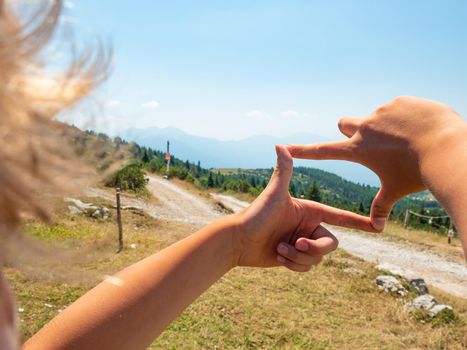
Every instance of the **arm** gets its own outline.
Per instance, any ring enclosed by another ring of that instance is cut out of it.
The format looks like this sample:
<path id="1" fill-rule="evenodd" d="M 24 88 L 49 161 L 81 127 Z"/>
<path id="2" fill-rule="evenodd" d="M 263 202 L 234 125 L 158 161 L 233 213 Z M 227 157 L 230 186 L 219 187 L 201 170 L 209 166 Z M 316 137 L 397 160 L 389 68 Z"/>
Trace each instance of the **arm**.
<path id="1" fill-rule="evenodd" d="M 127 268 L 97 286 L 65 310 L 34 336 L 24 345 L 24 349 L 144 349 L 191 303 L 204 291 L 232 268 L 239 265 L 267 267 L 272 266 L 285 266 L 296 271 L 307 271 L 311 265 L 319 263 L 323 255 L 337 248 L 337 241 L 333 235 L 320 225 L 321 221 L 372 230 L 371 223 L 367 218 L 307 201 L 292 199 L 287 191 L 292 173 L 292 158 L 285 148 L 278 146 L 278 165 L 266 189 L 249 208 L 238 214 L 221 219 L 175 244 Z M 300 237 L 310 238 L 309 250 L 315 252 L 313 257 L 295 250 L 292 244 Z M 276 246 L 281 242 L 288 252 L 280 257 L 276 252 Z"/>
<path id="2" fill-rule="evenodd" d="M 206 289 L 234 266 L 234 255 L 232 242 L 233 234 L 232 218 L 226 218 L 211 225 L 160 252 L 141 261 L 108 278 L 69 307 L 24 345 L 26 349 L 145 349 L 165 328 L 185 308 Z"/>
<path id="3" fill-rule="evenodd" d="M 351 118 L 342 118 L 339 123 L 339 129 L 349 139 L 341 141 L 312 145 L 292 145 L 288 147 L 294 157 L 312 159 L 343 159 L 359 163 L 368 167 L 378 175 L 381 181 L 381 187 L 373 202 L 370 214 L 373 226 L 379 230 L 384 229 L 386 221 L 395 202 L 406 195 L 428 188 L 435 196 L 450 215 L 459 231 L 463 244 L 464 251 L 467 255 L 467 216 L 465 212 L 467 205 L 467 123 L 454 111 L 444 104 L 413 97 L 399 97 L 390 103 L 379 108 L 368 117 L 363 119 Z"/>
<path id="4" fill-rule="evenodd" d="M 457 228 L 461 239 L 465 257 L 467 258 L 467 214 L 466 210 L 467 206 L 467 122 L 460 120 L 459 123 L 453 123 L 452 128 L 445 128 L 432 143 L 431 145 L 427 145 L 427 151 L 421 160 L 420 165 L 420 169 L 424 183 L 430 190 L 449 214 Z"/>

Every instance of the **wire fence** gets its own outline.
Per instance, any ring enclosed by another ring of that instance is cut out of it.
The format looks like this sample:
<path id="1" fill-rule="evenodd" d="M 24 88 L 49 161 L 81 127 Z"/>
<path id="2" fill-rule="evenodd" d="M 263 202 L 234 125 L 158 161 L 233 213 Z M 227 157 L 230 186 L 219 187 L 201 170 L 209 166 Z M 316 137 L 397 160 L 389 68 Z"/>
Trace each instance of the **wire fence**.
<path id="1" fill-rule="evenodd" d="M 404 228 L 407 228 L 410 222 L 410 215 L 412 215 L 421 218 L 427 219 L 429 224 L 436 227 L 441 229 L 445 229 L 447 234 L 448 239 L 448 243 L 451 244 L 451 241 L 454 236 L 455 232 L 453 228 L 452 220 L 451 220 L 450 216 L 446 215 L 440 216 L 431 216 L 415 212 L 410 210 L 406 210 L 405 214 L 404 223 Z M 444 225 L 440 224 L 434 220 L 441 220 L 444 219 L 449 219 L 449 228 Z"/>

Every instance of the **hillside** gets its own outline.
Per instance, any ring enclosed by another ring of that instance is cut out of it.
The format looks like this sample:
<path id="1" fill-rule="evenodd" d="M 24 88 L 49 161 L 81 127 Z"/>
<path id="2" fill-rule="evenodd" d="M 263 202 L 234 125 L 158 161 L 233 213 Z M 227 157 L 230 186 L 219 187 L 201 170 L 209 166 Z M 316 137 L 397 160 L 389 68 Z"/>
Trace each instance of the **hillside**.
<path id="1" fill-rule="evenodd" d="M 221 140 L 193 135 L 176 128 L 164 128 L 150 127 L 152 128 L 138 129 L 134 128 L 125 130 L 118 134 L 122 138 L 128 141 L 136 143 L 143 147 L 161 150 L 165 149 L 167 140 L 171 140 L 171 148 L 173 153 L 183 160 L 189 159 L 193 162 L 199 162 L 208 168 L 246 168 L 250 169 L 261 168 L 268 168 L 274 166 L 276 157 L 274 150 L 274 144 L 291 144 L 295 143 L 302 144 L 317 143 L 331 140 L 308 132 L 297 133 L 286 137 L 277 137 L 266 135 L 257 135 L 237 140 Z M 378 178 L 370 171 L 364 167 L 350 162 L 328 160 L 326 161 L 313 161 L 296 159 L 294 163 L 298 166 L 309 166 L 331 172 L 350 180 L 372 185 L 378 185 Z"/>
<path id="2" fill-rule="evenodd" d="M 70 126 L 70 136 L 78 154 L 90 164 L 94 165 L 101 172 L 110 172 L 126 164 L 131 164 L 138 169 L 161 174 L 166 174 L 165 152 L 125 141 L 119 137 L 112 139 L 101 133 L 97 134 L 92 131 L 85 132 Z M 356 183 L 328 171 L 309 167 L 297 166 L 294 170 L 290 188 L 291 194 L 296 197 L 303 197 L 341 208 L 364 214 L 368 214 L 373 199 L 378 189 L 377 187 Z M 169 175 L 190 183 L 201 189 L 211 189 L 248 195 L 253 199 L 265 188 L 274 168 L 241 169 L 237 168 L 214 168 L 208 169 L 199 163 L 172 156 Z M 422 192 L 410 196 L 399 201 L 393 210 L 392 218 L 402 222 L 406 208 L 423 214 L 429 210 L 432 216 L 445 215 L 439 204 L 429 192 Z M 440 233 L 444 233 L 449 225 L 449 219 L 428 222 L 427 220 L 412 218 L 410 225 L 426 229 L 437 229 Z M 116 181 L 111 181 L 107 183 L 114 186 Z M 139 181 L 143 186 L 145 182 Z"/>

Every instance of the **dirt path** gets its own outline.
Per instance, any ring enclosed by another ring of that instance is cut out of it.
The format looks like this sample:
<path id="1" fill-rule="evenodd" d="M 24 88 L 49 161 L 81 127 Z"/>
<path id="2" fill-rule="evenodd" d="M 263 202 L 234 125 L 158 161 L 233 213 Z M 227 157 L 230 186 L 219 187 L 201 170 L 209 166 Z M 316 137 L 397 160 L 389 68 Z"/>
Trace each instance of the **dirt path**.
<path id="1" fill-rule="evenodd" d="M 367 261 L 377 264 L 383 269 L 392 273 L 409 278 L 423 278 L 428 284 L 453 295 L 467 299 L 467 265 L 450 261 L 433 253 L 419 251 L 412 247 L 392 242 L 385 241 L 381 236 L 370 237 L 347 231 L 340 228 L 332 227 L 331 230 L 335 234 L 339 241 L 339 247 L 345 250 L 351 254 L 359 257 Z"/>
<path id="2" fill-rule="evenodd" d="M 379 264 L 386 270 L 405 277 L 413 277 L 424 278 L 428 284 L 451 294 L 467 299 L 467 265 L 449 261 L 433 253 L 419 251 L 413 247 L 386 241 L 379 236 L 364 236 L 341 228 L 331 227 L 332 232 L 336 235 L 340 242 L 339 246 L 351 254 L 373 263 Z M 177 221 L 191 224 L 195 227 L 199 227 L 211 222 L 222 215 L 208 200 L 195 195 L 165 179 L 151 176 L 149 180 L 148 187 L 155 197 L 159 199 L 159 205 L 149 204 L 140 199 L 128 198 L 123 198 L 123 205 L 128 205 L 139 207 L 155 218 L 171 221 Z M 214 199 L 222 202 L 237 213 L 249 204 L 229 196 L 218 194 L 211 194 Z M 88 195 L 101 197 L 112 200 L 114 196 L 103 190 L 90 189 Z"/>
<path id="3" fill-rule="evenodd" d="M 231 196 L 214 193 L 210 195 L 216 200 L 220 201 L 235 212 L 238 212 L 250 205 L 249 204 L 248 202 L 242 201 Z"/>
<path id="4" fill-rule="evenodd" d="M 166 180 L 162 178 L 150 176 L 147 187 L 158 200 L 158 204 L 153 204 L 139 198 L 134 198 L 126 196 L 122 196 L 122 205 L 135 207 L 143 210 L 149 215 L 157 219 L 169 221 L 173 221 L 191 224 L 195 227 L 200 227 L 206 225 L 219 217 L 223 214 L 217 210 L 214 205 Z M 115 199 L 113 194 L 107 191 L 96 188 L 91 188 L 86 191 L 86 195 L 99 197 L 109 200 L 113 202 Z"/>

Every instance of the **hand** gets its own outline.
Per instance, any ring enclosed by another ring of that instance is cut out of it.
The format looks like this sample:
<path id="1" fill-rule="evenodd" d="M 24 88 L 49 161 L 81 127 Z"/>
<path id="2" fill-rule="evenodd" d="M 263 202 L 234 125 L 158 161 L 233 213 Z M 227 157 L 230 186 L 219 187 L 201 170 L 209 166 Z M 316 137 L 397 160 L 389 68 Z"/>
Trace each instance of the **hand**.
<path id="1" fill-rule="evenodd" d="M 359 163 L 371 169 L 380 177 L 381 187 L 373 201 L 370 214 L 373 227 L 379 231 L 384 229 L 388 217 L 395 202 L 406 195 L 424 190 L 426 186 L 423 174 L 428 173 L 423 167 L 437 166 L 426 161 L 428 155 L 449 142 L 449 135 L 462 125 L 463 121 L 454 111 L 447 106 L 440 103 L 413 97 L 399 97 L 390 103 L 379 108 L 368 117 L 363 119 L 349 118 L 344 118 L 339 121 L 339 129 L 349 139 L 342 141 L 324 143 L 313 145 L 289 145 L 288 149 L 293 157 L 311 159 L 342 159 Z"/>
<path id="2" fill-rule="evenodd" d="M 276 151 L 278 158 L 277 165 L 268 185 L 261 195 L 247 208 L 235 216 L 239 226 L 235 235 L 238 248 L 238 265 L 245 266 L 256 266 L 265 267 L 282 265 L 294 271 L 308 271 L 312 265 L 318 264 L 324 255 L 336 249 L 338 245 L 338 241 L 327 229 L 320 225 L 321 222 L 353 228 L 357 228 L 369 231 L 374 231 L 368 218 L 349 212 L 337 209 L 311 201 L 292 198 L 289 193 L 289 185 L 293 170 L 293 160 L 285 146 L 276 146 Z"/>

